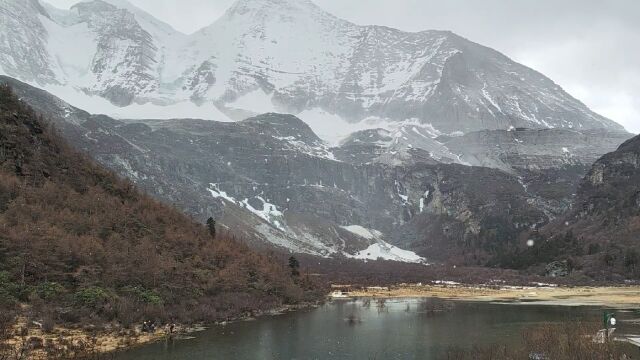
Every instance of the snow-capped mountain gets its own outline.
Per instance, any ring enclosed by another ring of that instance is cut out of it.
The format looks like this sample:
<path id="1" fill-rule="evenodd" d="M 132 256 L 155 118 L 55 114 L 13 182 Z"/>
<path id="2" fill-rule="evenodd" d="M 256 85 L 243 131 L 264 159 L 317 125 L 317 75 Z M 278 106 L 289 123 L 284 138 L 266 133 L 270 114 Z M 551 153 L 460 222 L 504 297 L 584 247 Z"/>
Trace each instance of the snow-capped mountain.
<path id="1" fill-rule="evenodd" d="M 0 0 L 0 71 L 10 76 L 38 85 L 80 107 L 125 118 L 176 117 L 195 117 L 216 120 L 239 120 L 255 114 L 273 111 L 296 114 L 325 139 L 336 142 L 355 130 L 389 127 L 398 122 L 420 122 L 445 133 L 516 127 L 589 129 L 598 128 L 622 130 L 621 126 L 593 112 L 542 74 L 516 63 L 500 53 L 444 31 L 405 32 L 380 26 L 358 26 L 327 13 L 308 0 L 239 0 L 211 25 L 191 35 L 182 34 L 123 0 L 91 0 L 80 2 L 69 10 L 60 10 L 34 0 Z"/>
<path id="2" fill-rule="evenodd" d="M 223 16 L 208 27 L 187 36 L 123 0 L 85 0 L 64 11 L 35 0 L 0 0 L 0 75 L 0 83 L 10 84 L 21 98 L 54 122 L 70 143 L 156 197 L 204 221 L 211 216 L 257 246 L 267 245 L 314 255 L 429 261 L 453 254 L 463 256 L 472 247 L 475 262 L 529 229 L 540 227 L 567 210 L 578 183 L 596 158 L 614 149 L 630 136 L 621 126 L 593 112 L 543 75 L 516 63 L 503 55 L 446 31 L 410 33 L 378 26 L 359 26 L 330 15 L 308 0 L 238 0 Z"/>
<path id="3" fill-rule="evenodd" d="M 186 119 L 160 120 L 120 120 L 85 112 L 43 91 L 8 77 L 0 76 L 0 84 L 8 84 L 21 99 L 51 120 L 64 136 L 76 147 L 154 196 L 181 209 L 203 222 L 210 216 L 255 247 L 274 247 L 297 253 L 365 259 L 381 258 L 414 262 L 424 259 L 435 261 L 473 249 L 474 256 L 487 255 L 486 250 L 507 246 L 522 232 L 544 225 L 567 210 L 577 186 L 595 159 L 629 138 L 627 133 L 596 130 L 541 129 L 486 130 L 455 137 L 440 134 L 427 127 L 403 125 L 392 131 L 374 129 L 357 132 L 337 147 L 329 147 L 305 123 L 295 116 L 270 113 L 232 123 Z M 462 161 L 478 166 L 464 166 L 448 163 Z"/>

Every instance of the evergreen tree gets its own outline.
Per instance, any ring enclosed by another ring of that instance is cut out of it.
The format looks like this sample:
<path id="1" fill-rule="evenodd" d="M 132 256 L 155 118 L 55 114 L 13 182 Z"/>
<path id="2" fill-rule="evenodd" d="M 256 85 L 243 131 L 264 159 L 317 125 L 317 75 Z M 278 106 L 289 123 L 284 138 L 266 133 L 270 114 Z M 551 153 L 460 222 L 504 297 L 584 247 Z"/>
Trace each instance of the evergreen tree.
<path id="1" fill-rule="evenodd" d="M 211 216 L 207 221 L 206 224 L 210 235 L 214 240 L 216 236 L 216 222 Z"/>
<path id="2" fill-rule="evenodd" d="M 298 276 L 300 275 L 299 270 L 300 265 L 298 260 L 293 256 L 292 255 L 289 259 L 289 267 L 291 268 L 291 272 L 292 276 Z"/>

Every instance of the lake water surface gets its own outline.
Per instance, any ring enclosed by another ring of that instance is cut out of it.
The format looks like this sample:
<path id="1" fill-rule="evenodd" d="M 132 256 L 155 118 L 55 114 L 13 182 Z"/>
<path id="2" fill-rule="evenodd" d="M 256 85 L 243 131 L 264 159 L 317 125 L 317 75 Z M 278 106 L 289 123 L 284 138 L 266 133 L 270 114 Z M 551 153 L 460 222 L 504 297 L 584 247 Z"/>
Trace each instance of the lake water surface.
<path id="1" fill-rule="evenodd" d="M 395 299 L 379 304 L 374 300 L 368 305 L 362 301 L 341 301 L 330 303 L 316 309 L 302 311 L 215 327 L 195 335 L 195 340 L 165 341 L 138 348 L 118 355 L 117 360 L 145 360 L 186 359 L 190 360 L 247 359 L 439 359 L 451 347 L 470 347 L 476 344 L 486 345 L 495 343 L 506 344 L 519 343 L 523 328 L 543 322 L 557 322 L 571 320 L 600 321 L 602 310 L 598 308 L 500 304 L 409 299 Z"/>

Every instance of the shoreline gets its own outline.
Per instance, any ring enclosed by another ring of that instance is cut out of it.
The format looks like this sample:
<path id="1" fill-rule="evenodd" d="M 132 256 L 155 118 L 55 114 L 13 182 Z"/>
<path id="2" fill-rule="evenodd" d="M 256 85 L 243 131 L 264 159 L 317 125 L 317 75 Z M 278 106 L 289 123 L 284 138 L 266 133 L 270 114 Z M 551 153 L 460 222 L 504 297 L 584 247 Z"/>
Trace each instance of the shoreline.
<path id="1" fill-rule="evenodd" d="M 28 359 L 48 359 L 48 352 L 52 352 L 57 355 L 112 354 L 145 345 L 161 341 L 170 337 L 165 328 L 161 328 L 152 333 L 141 331 L 141 326 L 136 326 L 132 329 L 94 330 L 71 327 L 57 326 L 47 333 L 33 324 L 28 325 L 22 317 L 14 327 L 14 336 L 4 344 L 14 348 L 17 353 L 22 352 L 28 354 Z M 172 337 L 186 339 L 191 334 L 206 330 L 206 326 L 200 325 L 187 326 L 177 325 Z M 28 335 L 20 336 L 20 329 L 28 328 Z"/>
<path id="2" fill-rule="evenodd" d="M 355 287 L 348 285 L 332 285 L 334 292 L 328 295 L 328 300 L 379 299 L 409 299 L 432 298 L 457 301 L 488 302 L 518 305 L 584 306 L 598 306 L 622 309 L 636 307 L 640 307 L 640 285 L 596 287 L 598 286 L 562 286 L 550 284 L 538 284 L 534 286 L 483 285 L 469 285 L 443 281 L 439 281 L 431 284 L 403 284 L 386 287 Z M 267 310 L 249 313 L 226 320 L 206 324 L 185 325 L 177 324 L 174 333 L 170 336 L 163 325 L 154 333 L 142 333 L 140 325 L 130 329 L 114 328 L 98 331 L 89 328 L 55 327 L 52 332 L 47 334 L 30 323 L 28 327 L 25 318 L 21 318 L 14 327 L 16 335 L 20 333 L 20 329 L 26 327 L 30 330 L 27 336 L 16 336 L 7 343 L 18 349 L 26 344 L 32 347 L 29 354 L 35 359 L 47 359 L 43 344 L 51 344 L 69 349 L 69 343 L 73 351 L 83 351 L 95 354 L 116 354 L 171 338 L 178 340 L 188 340 L 193 338 L 192 334 L 204 331 L 215 326 L 222 326 L 243 321 L 249 321 L 268 316 L 275 316 L 307 309 L 317 308 L 322 302 L 295 305 L 286 305 Z M 41 345 L 33 347 L 33 338 Z M 340 297 L 335 293 L 340 292 Z"/>
<path id="3" fill-rule="evenodd" d="M 405 284 L 396 286 L 384 287 L 373 287 L 354 289 L 346 292 L 347 298 L 438 298 L 448 300 L 491 302 L 510 304 L 535 305 L 578 306 L 601 306 L 615 308 L 640 307 L 640 286 L 619 286 L 597 287 L 568 287 L 546 284 L 539 286 L 519 286 L 467 285 L 454 283 L 425 284 L 410 285 Z"/>
<path id="4" fill-rule="evenodd" d="M 205 331 L 215 326 L 222 326 L 243 321 L 251 321 L 262 317 L 282 315 L 291 312 L 318 307 L 320 302 L 295 305 L 285 305 L 275 308 L 242 315 L 223 321 L 218 321 L 208 324 L 200 323 L 191 325 L 177 324 L 174 331 L 170 336 L 165 326 L 161 326 L 153 333 L 143 332 L 140 324 L 130 329 L 119 328 L 102 331 L 61 326 L 56 326 L 51 332 L 46 333 L 34 323 L 28 324 L 24 317 L 19 317 L 17 323 L 13 326 L 14 336 L 4 344 L 12 347 L 18 352 L 25 348 L 30 359 L 48 359 L 47 349 L 57 348 L 55 354 L 68 354 L 72 355 L 85 354 L 113 355 L 140 347 L 172 338 L 177 341 L 194 339 L 193 334 Z M 20 336 L 20 331 L 25 328 L 29 329 L 27 336 Z"/>

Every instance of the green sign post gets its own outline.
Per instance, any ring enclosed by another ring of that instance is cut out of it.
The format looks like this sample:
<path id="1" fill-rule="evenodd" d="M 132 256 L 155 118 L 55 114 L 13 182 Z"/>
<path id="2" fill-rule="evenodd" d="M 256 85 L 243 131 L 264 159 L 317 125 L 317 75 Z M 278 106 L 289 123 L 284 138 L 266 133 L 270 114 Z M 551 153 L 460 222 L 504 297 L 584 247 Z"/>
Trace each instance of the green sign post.
<path id="1" fill-rule="evenodd" d="M 616 314 L 611 312 L 604 312 L 603 315 L 603 320 L 604 326 L 607 330 L 611 327 L 615 326 L 617 322 L 616 318 Z"/>

